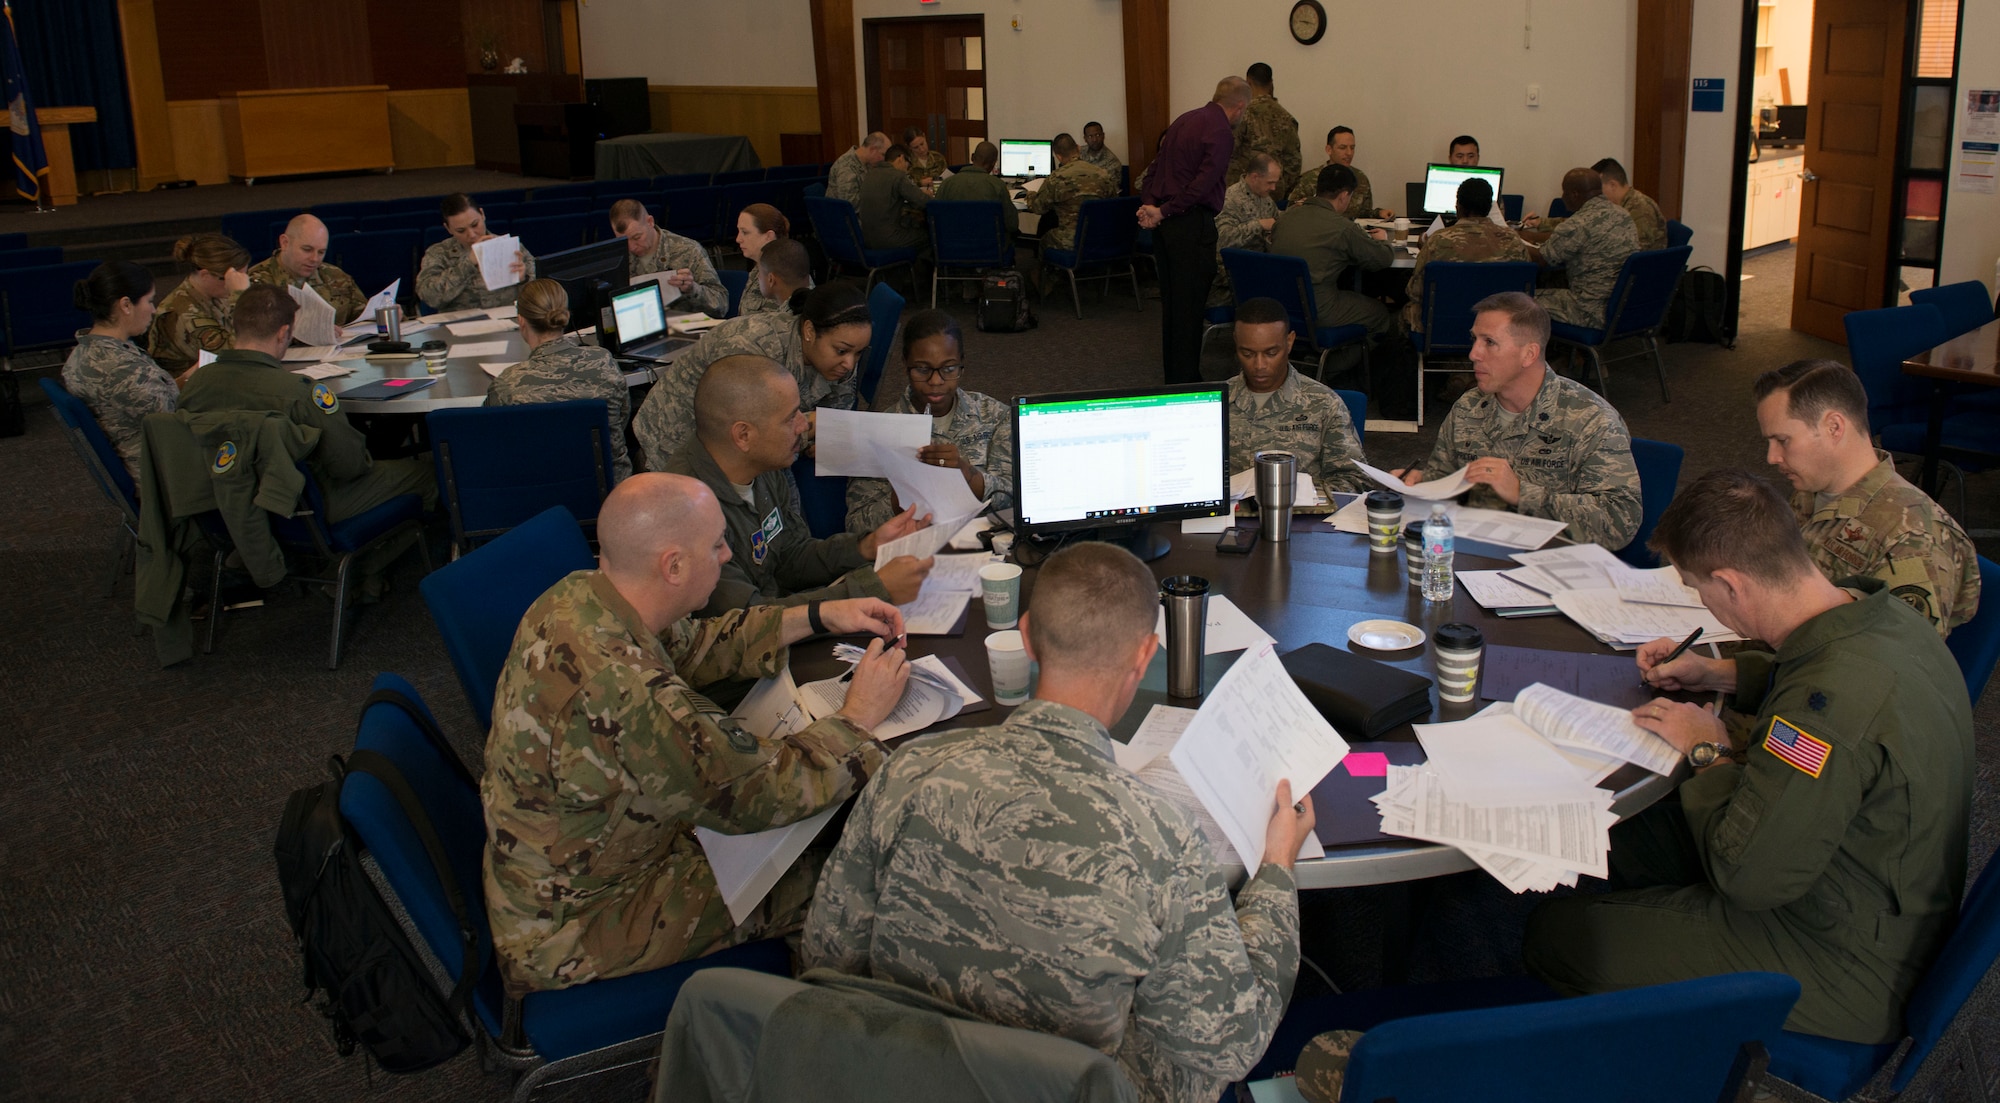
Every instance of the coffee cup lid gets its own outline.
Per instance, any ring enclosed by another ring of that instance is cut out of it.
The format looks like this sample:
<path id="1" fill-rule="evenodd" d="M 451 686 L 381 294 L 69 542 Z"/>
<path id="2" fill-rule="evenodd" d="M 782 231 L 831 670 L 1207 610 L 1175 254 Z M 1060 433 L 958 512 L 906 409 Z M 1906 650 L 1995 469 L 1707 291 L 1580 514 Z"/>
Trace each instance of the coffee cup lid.
<path id="1" fill-rule="evenodd" d="M 1400 507 L 1404 497 L 1398 492 L 1388 489 L 1379 489 L 1368 492 L 1366 499 L 1370 506 L 1380 505 L 1384 506 L 1393 505 Z"/>
<path id="2" fill-rule="evenodd" d="M 1404 535 L 1407 540 L 1421 542 L 1422 538 L 1423 522 L 1413 522 L 1404 527 Z"/>
<path id="3" fill-rule="evenodd" d="M 1438 646 L 1458 650 L 1476 648 L 1483 645 L 1483 634 L 1475 627 L 1468 624 L 1455 622 L 1441 625 L 1434 631 L 1433 638 Z"/>
<path id="4" fill-rule="evenodd" d="M 1162 593 L 1168 596 L 1191 597 L 1206 594 L 1210 587 L 1209 581 L 1202 577 L 1190 575 L 1170 576 L 1161 582 Z"/>

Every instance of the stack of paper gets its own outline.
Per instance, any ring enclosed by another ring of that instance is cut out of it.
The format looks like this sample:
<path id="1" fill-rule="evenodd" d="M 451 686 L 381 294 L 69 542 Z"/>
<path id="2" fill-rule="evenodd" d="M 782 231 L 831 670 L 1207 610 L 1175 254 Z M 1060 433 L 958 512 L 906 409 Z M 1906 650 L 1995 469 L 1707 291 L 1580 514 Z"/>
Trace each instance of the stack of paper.
<path id="1" fill-rule="evenodd" d="M 713 318 L 705 314 L 697 313 L 668 318 L 668 326 L 671 333 L 684 335 L 701 332 L 720 324 L 724 319 Z"/>
<path id="2" fill-rule="evenodd" d="M 292 324 L 294 339 L 313 345 L 336 345 L 341 339 L 334 309 L 309 285 L 287 287 L 288 292 L 298 305 Z"/>
<path id="3" fill-rule="evenodd" d="M 488 290 L 500 290 L 521 283 L 521 275 L 515 271 L 515 265 L 522 264 L 523 250 L 519 239 L 512 235 L 498 235 L 475 243 L 470 249 L 480 269 L 482 281 Z"/>
<path id="4" fill-rule="evenodd" d="M 874 729 L 872 735 L 885 742 L 924 729 L 958 714 L 967 705 L 981 700 L 978 694 L 952 673 L 937 656 L 929 655 L 909 661 L 910 676 L 901 699 L 885 721 Z M 844 706 L 851 673 L 840 677 L 809 683 L 801 687 L 799 695 L 804 708 L 816 720 L 835 714 Z M 835 646 L 835 657 L 845 662 L 857 662 L 864 650 L 849 643 Z"/>
<path id="5" fill-rule="evenodd" d="M 513 320 L 485 319 L 448 323 L 445 327 L 452 335 L 463 337 L 515 331 L 518 326 Z"/>
<path id="6" fill-rule="evenodd" d="M 1455 537 L 1511 548 L 1528 549 L 1540 548 L 1568 527 L 1564 521 L 1530 517 L 1515 513 L 1470 507 L 1446 501 L 1447 514 L 1453 519 Z M 1327 519 L 1337 531 L 1366 535 L 1367 528 L 1365 496 L 1361 496 L 1342 507 Z M 1403 517 L 1403 525 L 1427 520 L 1433 503 L 1420 500 L 1406 500 Z"/>
<path id="7" fill-rule="evenodd" d="M 292 347 L 286 350 L 282 360 L 286 362 L 305 362 L 312 363 L 325 362 L 339 351 L 338 346 L 333 344 Z"/>
<path id="8" fill-rule="evenodd" d="M 959 555 L 938 555 L 915 600 L 898 607 L 904 618 L 905 632 L 910 635 L 941 635 L 949 633 L 965 612 L 967 604 L 982 599 L 982 586 L 978 573 L 982 567 L 1001 561 L 999 556 L 983 553 Z"/>
<path id="9" fill-rule="evenodd" d="M 1728 629 L 1706 609 L 1625 600 L 1621 591 L 1612 589 L 1565 590 L 1551 596 L 1557 609 L 1600 641 L 1620 650 L 1630 650 L 1649 641 L 1662 638 L 1683 639 L 1699 626 L 1703 631 L 1702 643 L 1716 643 L 1744 640 L 1743 636 Z"/>
<path id="10" fill-rule="evenodd" d="M 293 373 L 317 380 L 340 377 L 352 374 L 352 369 L 341 364 L 335 363 L 319 363 L 300 368 L 292 369 Z"/>
<path id="11" fill-rule="evenodd" d="M 1454 498 L 1468 490 L 1474 485 L 1465 477 L 1469 464 L 1445 476 L 1411 485 L 1405 485 L 1401 479 L 1387 471 L 1356 460 L 1356 465 L 1363 473 L 1384 486 L 1399 492 L 1406 498 L 1413 498 L 1425 501 L 1440 501 Z"/>
<path id="12" fill-rule="evenodd" d="M 1200 828 L 1218 864 L 1232 883 L 1249 868 L 1222 829 L 1174 765 L 1171 753 L 1197 714 L 1198 710 L 1155 704 L 1127 744 L 1112 743 L 1115 760 L 1187 814 Z M 1308 834 L 1297 855 L 1298 859 L 1323 858 L 1325 851 L 1316 834 Z"/>
<path id="13" fill-rule="evenodd" d="M 871 445 L 875 465 L 890 482 L 904 508 L 915 507 L 920 517 L 928 515 L 932 521 L 927 527 L 878 547 L 875 565 L 878 569 L 896 557 L 907 555 L 921 559 L 934 555 L 949 544 L 953 537 L 985 509 L 985 503 L 974 497 L 959 469 L 930 466 L 919 461 L 913 451 L 879 444 Z"/>
<path id="14" fill-rule="evenodd" d="M 1313 507 L 1325 505 L 1325 501 L 1320 495 L 1312 477 L 1308 474 L 1301 472 L 1296 475 L 1294 507 Z M 1252 468 L 1234 474 L 1230 480 L 1230 501 L 1234 503 L 1254 496 L 1256 492 L 1256 470 Z"/>
<path id="15" fill-rule="evenodd" d="M 1490 570 L 1486 571 L 1457 571 L 1455 576 L 1477 603 L 1500 616 L 1511 617 L 1555 614 L 1557 610 L 1547 594 L 1510 580 L 1505 571 Z"/>

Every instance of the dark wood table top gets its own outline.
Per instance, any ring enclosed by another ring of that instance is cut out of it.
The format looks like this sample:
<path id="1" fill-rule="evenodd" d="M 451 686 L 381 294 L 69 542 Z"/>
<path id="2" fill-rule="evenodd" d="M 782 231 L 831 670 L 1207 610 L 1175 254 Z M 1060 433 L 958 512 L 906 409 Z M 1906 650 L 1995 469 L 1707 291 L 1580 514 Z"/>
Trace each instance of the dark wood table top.
<path id="1" fill-rule="evenodd" d="M 1962 335 L 1904 361 L 1903 368 L 1905 374 L 1939 380 L 1986 386 L 2000 386 L 2000 319 Z"/>

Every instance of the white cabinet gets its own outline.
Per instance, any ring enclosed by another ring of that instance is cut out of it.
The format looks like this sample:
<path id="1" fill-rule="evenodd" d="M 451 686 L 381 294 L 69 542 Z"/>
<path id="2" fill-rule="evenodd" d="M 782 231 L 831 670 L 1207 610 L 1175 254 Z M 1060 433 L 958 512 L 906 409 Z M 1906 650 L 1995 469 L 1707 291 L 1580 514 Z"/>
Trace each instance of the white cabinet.
<path id="1" fill-rule="evenodd" d="M 1800 213 L 1800 192 L 1802 185 L 1803 154 L 1795 153 L 1773 155 L 1775 151 L 1766 151 L 1762 160 L 1749 164 L 1743 248 L 1750 249 L 1793 238 L 1797 235 Z"/>

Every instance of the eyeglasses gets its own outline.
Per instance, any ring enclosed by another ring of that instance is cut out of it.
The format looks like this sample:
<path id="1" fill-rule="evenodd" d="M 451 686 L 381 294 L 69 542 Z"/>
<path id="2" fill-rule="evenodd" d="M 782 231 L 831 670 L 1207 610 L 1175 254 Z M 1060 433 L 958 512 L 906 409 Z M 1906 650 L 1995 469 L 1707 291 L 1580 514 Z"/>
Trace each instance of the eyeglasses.
<path id="1" fill-rule="evenodd" d="M 922 382 L 935 377 L 949 381 L 957 378 L 963 369 L 962 365 L 952 364 L 935 367 L 911 366 L 907 368 L 909 376 L 913 382 Z"/>

